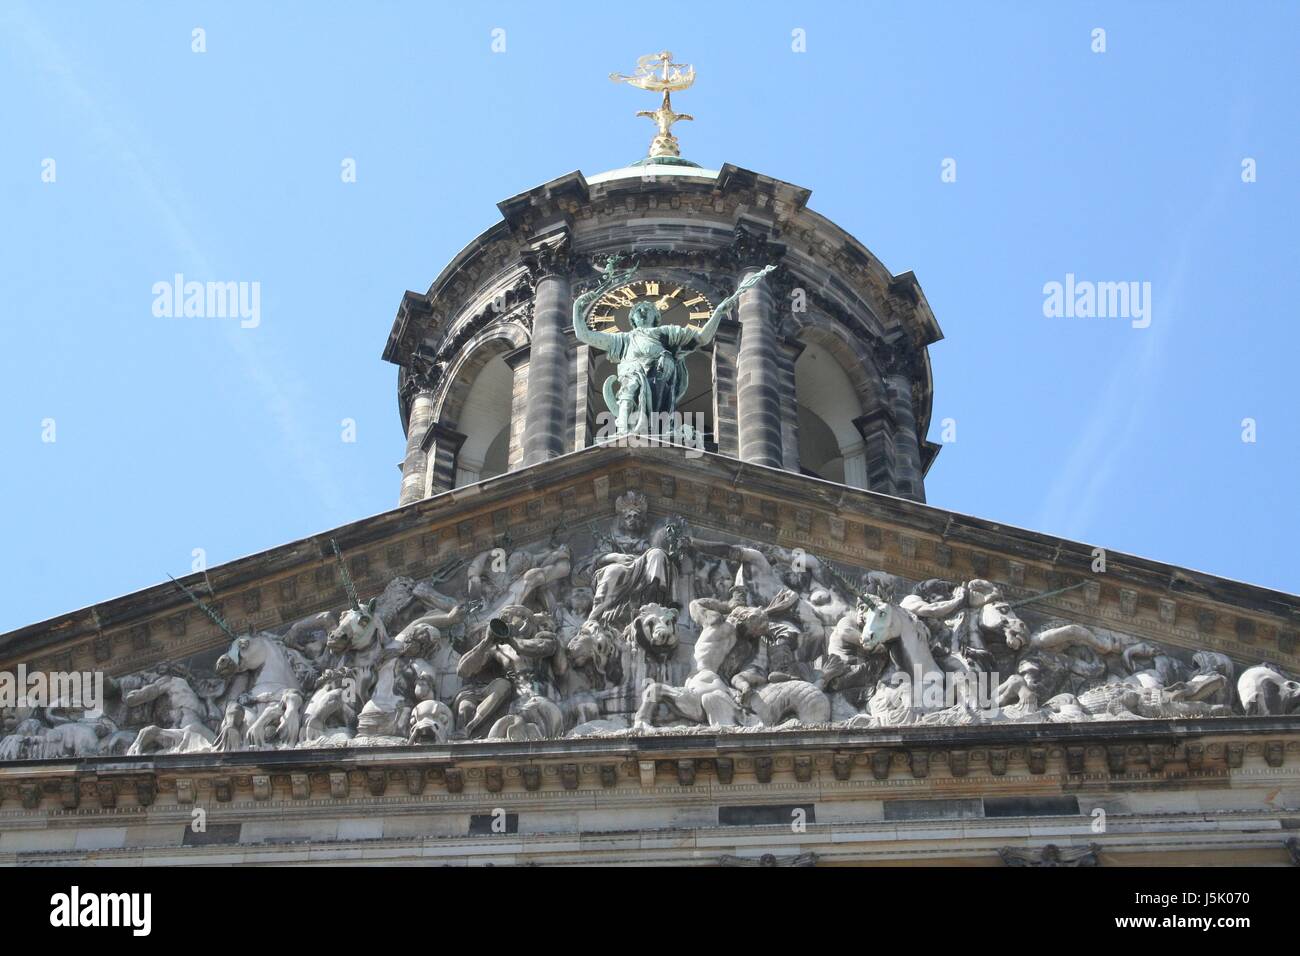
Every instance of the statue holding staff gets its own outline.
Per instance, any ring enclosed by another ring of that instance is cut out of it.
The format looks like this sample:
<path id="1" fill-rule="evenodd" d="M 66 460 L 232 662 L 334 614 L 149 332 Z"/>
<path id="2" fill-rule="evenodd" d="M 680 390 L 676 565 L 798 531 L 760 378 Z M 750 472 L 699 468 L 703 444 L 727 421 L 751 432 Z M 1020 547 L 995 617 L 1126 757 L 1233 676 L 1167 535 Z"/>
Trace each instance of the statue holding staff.
<path id="1" fill-rule="evenodd" d="M 673 413 L 688 387 L 687 355 L 712 343 L 722 317 L 744 292 L 777 267 L 769 265 L 747 277 L 733 294 L 723 300 L 700 329 L 661 323 L 659 308 L 651 302 L 638 302 L 627 315 L 632 328 L 626 332 L 605 332 L 592 329 L 585 318 L 591 305 L 611 290 L 628 283 L 638 271 L 635 262 L 630 268 L 620 269 L 621 256 L 610 256 L 595 288 L 577 297 L 573 310 L 573 328 L 578 341 L 608 353 L 618 372 L 605 381 L 603 393 L 610 412 L 616 416 L 616 435 L 658 433 L 659 437 L 689 439 L 671 427 L 668 436 L 654 425 Z"/>

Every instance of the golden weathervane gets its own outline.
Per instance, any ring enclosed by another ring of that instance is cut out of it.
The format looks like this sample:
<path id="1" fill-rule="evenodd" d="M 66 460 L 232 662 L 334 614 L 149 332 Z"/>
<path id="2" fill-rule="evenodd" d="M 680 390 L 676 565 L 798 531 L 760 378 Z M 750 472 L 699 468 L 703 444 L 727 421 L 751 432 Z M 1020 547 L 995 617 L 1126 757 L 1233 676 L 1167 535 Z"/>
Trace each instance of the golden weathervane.
<path id="1" fill-rule="evenodd" d="M 694 119 L 692 115 L 674 112 L 671 105 L 670 92 L 688 89 L 694 83 L 695 75 L 694 66 L 672 63 L 672 53 L 666 51 L 646 56 L 638 58 L 636 72 L 631 75 L 610 73 L 610 79 L 615 82 L 623 82 L 641 89 L 663 93 L 661 106 L 655 111 L 640 111 L 635 115 L 649 117 L 657 123 L 658 131 L 651 144 L 649 154 L 651 158 L 680 156 L 677 139 L 671 132 L 671 127 L 676 121 Z"/>

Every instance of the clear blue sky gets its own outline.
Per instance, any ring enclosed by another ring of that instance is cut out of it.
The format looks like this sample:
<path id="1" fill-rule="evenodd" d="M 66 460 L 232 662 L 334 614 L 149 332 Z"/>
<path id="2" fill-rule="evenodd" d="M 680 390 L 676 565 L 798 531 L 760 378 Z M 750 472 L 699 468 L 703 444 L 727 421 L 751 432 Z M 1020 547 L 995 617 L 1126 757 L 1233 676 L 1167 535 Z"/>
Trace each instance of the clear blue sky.
<path id="1" fill-rule="evenodd" d="M 460 247 L 497 218 L 495 202 L 577 168 L 591 175 L 643 156 L 651 124 L 631 115 L 651 98 L 605 79 L 665 47 L 698 68 L 698 84 L 673 104 L 697 117 L 679 128 L 684 154 L 710 168 L 730 161 L 813 189 L 810 205 L 860 238 L 895 273 L 914 269 L 947 336 L 931 350 L 936 383 L 934 418 L 958 423 L 927 481 L 931 504 L 1276 588 L 1299 591 L 1297 545 L 1300 157 L 1300 4 L 864 3 L 41 3 L 7 0 L 0 13 L 0 444 L 4 457 L 0 520 L 0 632 L 187 573 L 195 547 L 214 565 L 395 506 L 403 444 L 395 401 L 396 369 L 378 358 L 404 289 L 423 290 Z M 180 272 L 189 278 L 261 283 L 261 324 L 154 317 L 152 286 Z M 1152 323 L 1043 317 L 1043 283 L 1078 278 L 1152 283 Z M 1241 182 L 1242 158 L 1257 160 L 1258 182 Z M 357 183 L 340 181 L 343 158 L 356 158 Z M 207 53 L 191 52 L 192 28 L 206 30 Z M 957 160 L 957 182 L 941 183 L 941 162 Z M 1241 441 L 1244 417 L 1257 420 L 1257 442 Z M 791 52 L 793 29 L 806 30 L 807 53 Z M 1090 51 L 1095 27 L 1106 29 L 1106 53 Z M 491 52 L 492 29 L 505 29 L 506 52 Z M 342 419 L 356 420 L 356 442 L 341 441 Z M 41 182 L 44 159 L 55 159 L 56 182 Z M 42 420 L 55 420 L 55 442 L 42 441 Z"/>

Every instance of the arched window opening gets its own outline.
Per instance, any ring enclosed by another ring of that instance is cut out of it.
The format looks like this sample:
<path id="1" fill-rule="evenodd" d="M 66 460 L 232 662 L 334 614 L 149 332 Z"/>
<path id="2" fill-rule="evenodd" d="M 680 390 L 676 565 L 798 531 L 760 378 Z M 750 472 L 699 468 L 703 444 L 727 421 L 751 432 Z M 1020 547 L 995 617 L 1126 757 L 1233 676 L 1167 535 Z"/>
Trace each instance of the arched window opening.
<path id="1" fill-rule="evenodd" d="M 467 394 L 457 425 L 459 431 L 466 436 L 457 456 L 456 488 L 504 473 L 507 469 L 513 385 L 513 372 L 499 353 L 487 361 L 478 372 Z"/>
<path id="2" fill-rule="evenodd" d="M 865 451 L 860 433 L 853 422 L 863 414 L 859 397 L 847 373 L 831 352 L 817 342 L 809 342 L 795 363 L 795 379 L 799 421 L 799 462 L 801 470 L 821 478 L 859 488 L 867 487 Z"/>
<path id="3" fill-rule="evenodd" d="M 800 468 L 802 473 L 837 483 L 844 483 L 844 459 L 833 431 L 820 416 L 801 404 L 798 409 Z"/>

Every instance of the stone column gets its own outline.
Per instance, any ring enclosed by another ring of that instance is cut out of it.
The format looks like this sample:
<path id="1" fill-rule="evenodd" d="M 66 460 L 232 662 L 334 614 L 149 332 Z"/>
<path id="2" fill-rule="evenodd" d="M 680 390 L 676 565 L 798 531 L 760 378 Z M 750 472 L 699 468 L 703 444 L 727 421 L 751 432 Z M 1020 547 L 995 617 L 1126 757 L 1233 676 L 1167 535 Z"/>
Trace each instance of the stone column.
<path id="1" fill-rule="evenodd" d="M 428 494 L 432 495 L 451 490 L 457 486 L 456 476 L 459 451 L 467 436 L 435 421 L 429 431 L 429 440 L 426 444 L 426 454 L 428 458 Z"/>
<path id="2" fill-rule="evenodd" d="M 849 478 L 850 468 L 846 451 L 845 472 L 846 484 L 892 495 L 898 493 L 895 485 L 896 461 L 894 438 L 896 424 L 891 407 L 881 407 L 852 421 L 862 438 L 861 454 L 864 484 L 856 486 Z"/>
<path id="3" fill-rule="evenodd" d="M 427 480 L 428 457 L 424 440 L 434 416 L 434 396 L 432 390 L 418 390 L 412 399 L 408 422 L 406 451 L 402 467 L 402 479 L 398 506 L 405 505 L 424 498 Z"/>
<path id="4" fill-rule="evenodd" d="M 921 455 L 913 400 L 912 383 L 919 373 L 914 351 L 905 344 L 900 343 L 882 351 L 878 356 L 894 421 L 894 485 L 898 496 L 920 501 L 925 501 L 922 479 Z"/>
<path id="5" fill-rule="evenodd" d="M 591 351 L 589 347 L 578 342 L 570 327 L 566 332 L 566 343 L 570 356 L 570 370 L 569 385 L 573 399 L 570 418 L 567 423 L 572 431 L 572 448 L 577 451 L 586 447 L 591 443 L 593 414 L 591 406 Z M 603 402 L 598 404 L 603 408 Z"/>
<path id="6" fill-rule="evenodd" d="M 778 468 L 782 466 L 782 412 L 780 398 L 780 374 L 776 329 L 776 310 L 771 291 L 766 282 L 761 282 L 741 295 L 738 310 L 741 331 L 736 373 L 739 456 L 742 460 Z M 761 267 L 761 263 L 741 269 L 738 284 Z"/>
<path id="7" fill-rule="evenodd" d="M 715 336 L 713 349 L 714 413 L 714 438 L 718 454 L 739 458 L 737 435 L 736 365 L 737 357 L 737 332 L 735 326 L 724 321 Z"/>
<path id="8" fill-rule="evenodd" d="M 778 360 L 780 377 L 780 404 L 784 412 L 781 417 L 783 449 L 782 453 L 783 467 L 797 473 L 799 469 L 799 430 L 798 399 L 795 366 L 800 355 L 806 347 L 803 343 L 791 340 L 781 341 Z M 777 302 L 788 301 L 788 290 L 784 291 L 774 283 L 773 294 Z M 849 452 L 845 451 L 846 459 Z"/>
<path id="9" fill-rule="evenodd" d="M 567 243 L 561 242 L 535 251 L 528 259 L 536 277 L 532 335 L 528 372 L 527 398 L 522 446 L 524 467 L 564 454 L 567 448 L 565 426 L 569 411 L 565 393 L 568 379 L 568 358 L 564 331 L 571 322 L 572 299 L 568 268 Z"/>
<path id="10" fill-rule="evenodd" d="M 896 475 L 895 482 L 900 496 L 924 502 L 925 498 L 923 485 L 920 451 L 912 395 L 912 384 L 909 376 L 897 374 L 888 376 L 886 380 L 896 420 L 895 441 L 895 461 Z"/>
<path id="11" fill-rule="evenodd" d="M 526 427 L 525 422 L 527 413 L 530 346 L 525 345 L 505 355 L 504 360 L 513 372 L 509 441 L 507 470 L 513 472 L 522 467 L 524 453 L 523 444 Z"/>

